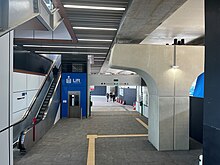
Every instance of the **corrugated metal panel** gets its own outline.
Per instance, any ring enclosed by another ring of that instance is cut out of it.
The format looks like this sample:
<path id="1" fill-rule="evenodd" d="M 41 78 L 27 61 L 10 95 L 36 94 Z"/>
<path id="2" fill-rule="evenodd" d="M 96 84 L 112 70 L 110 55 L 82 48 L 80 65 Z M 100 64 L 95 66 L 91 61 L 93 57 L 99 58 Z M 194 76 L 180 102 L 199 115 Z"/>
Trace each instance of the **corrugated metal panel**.
<path id="1" fill-rule="evenodd" d="M 125 11 L 102 10 L 98 10 L 69 8 L 65 8 L 67 16 L 71 23 L 73 27 L 88 27 L 111 28 L 118 28 L 120 24 L 123 15 Z M 72 5 L 93 6 L 108 7 L 127 8 L 129 0 L 73 0 L 61 0 L 62 4 L 65 5 Z M 74 29 L 74 31 L 78 39 L 102 39 L 113 40 L 117 32 L 117 31 L 92 30 L 84 30 Z M 111 42 L 98 42 L 84 41 L 80 41 L 79 40 L 78 45 L 82 46 L 97 47 L 107 47 L 109 48 L 111 46 Z M 107 56 L 108 50 L 98 49 L 65 49 L 64 51 L 89 52 L 93 52 L 106 53 L 102 55 L 105 57 Z M 105 59 L 103 57 L 103 61 L 99 60 L 94 63 L 91 67 L 92 73 L 98 73 Z M 94 55 L 95 58 L 101 56 L 99 55 Z"/>

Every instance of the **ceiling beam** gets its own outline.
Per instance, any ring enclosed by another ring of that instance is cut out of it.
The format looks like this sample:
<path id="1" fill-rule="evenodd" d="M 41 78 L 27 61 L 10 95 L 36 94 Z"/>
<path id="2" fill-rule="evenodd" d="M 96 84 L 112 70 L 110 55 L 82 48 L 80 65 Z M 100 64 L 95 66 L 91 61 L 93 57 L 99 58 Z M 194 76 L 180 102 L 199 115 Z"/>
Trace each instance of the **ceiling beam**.
<path id="1" fill-rule="evenodd" d="M 65 10 L 61 2 L 59 1 L 61 0 L 52 0 L 53 3 L 55 7 L 59 9 L 59 12 L 62 18 L 64 18 L 64 21 L 63 21 L 66 27 L 66 28 L 68 31 L 72 39 L 73 44 L 74 43 L 77 43 L 77 39 L 76 34 L 75 34 L 71 24 L 67 17 Z"/>

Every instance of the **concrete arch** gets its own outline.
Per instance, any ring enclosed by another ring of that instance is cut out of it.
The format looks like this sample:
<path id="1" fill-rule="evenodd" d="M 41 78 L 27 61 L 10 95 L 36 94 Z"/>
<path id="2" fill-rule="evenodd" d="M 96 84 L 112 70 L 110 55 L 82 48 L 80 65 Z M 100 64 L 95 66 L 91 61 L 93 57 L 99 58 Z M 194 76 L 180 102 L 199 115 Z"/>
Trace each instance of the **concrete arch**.
<path id="1" fill-rule="evenodd" d="M 189 90 L 191 83 L 198 73 L 203 72 L 204 58 L 204 47 L 184 46 L 167 46 L 155 45 L 125 44 L 116 44 L 111 51 L 110 64 L 109 62 L 111 68 L 120 69 L 127 69 L 136 72 L 142 76 L 147 83 L 149 90 L 150 98 L 149 121 L 149 141 L 159 150 L 185 150 L 189 149 L 189 126 L 188 122 L 189 118 Z M 172 69 L 171 66 L 174 65 L 174 58 L 176 64 L 179 65 L 179 69 Z M 173 57 L 175 53 L 176 58 Z"/>

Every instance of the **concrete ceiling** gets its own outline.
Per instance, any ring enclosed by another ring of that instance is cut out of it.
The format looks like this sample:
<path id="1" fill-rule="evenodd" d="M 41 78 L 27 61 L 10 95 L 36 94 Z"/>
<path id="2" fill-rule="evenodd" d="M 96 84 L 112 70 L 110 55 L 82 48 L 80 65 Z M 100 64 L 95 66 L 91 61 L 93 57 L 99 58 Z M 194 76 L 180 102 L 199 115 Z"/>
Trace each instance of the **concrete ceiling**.
<path id="1" fill-rule="evenodd" d="M 136 43 L 147 44 L 160 44 L 158 45 L 172 44 L 174 39 L 174 38 L 181 39 L 185 39 L 185 43 L 196 44 L 204 41 L 204 4 L 203 0 L 189 0 L 185 2 L 185 0 L 177 1 L 168 1 L 158 0 L 154 1 L 140 0 L 134 0 L 131 4 L 123 21 L 121 24 L 117 37 L 116 43 Z M 112 71 L 108 65 L 108 58 L 107 58 L 101 70 L 101 73 L 110 72 Z M 119 72 L 113 69 L 113 73 Z"/>
<path id="2" fill-rule="evenodd" d="M 189 0 L 185 3 L 175 12 L 158 27 L 141 42 L 141 44 L 169 44 L 173 44 L 173 39 L 176 38 L 179 40 L 181 39 L 185 39 L 186 44 L 187 43 L 200 37 L 204 35 L 205 31 L 204 26 L 204 0 Z"/>
<path id="3" fill-rule="evenodd" d="M 164 21 L 186 1 L 187 0 L 133 0 L 129 7 L 125 17 L 124 17 L 117 35 L 117 42 L 124 42 L 122 41 L 133 43 L 139 43 L 148 35 L 154 30 Z"/>

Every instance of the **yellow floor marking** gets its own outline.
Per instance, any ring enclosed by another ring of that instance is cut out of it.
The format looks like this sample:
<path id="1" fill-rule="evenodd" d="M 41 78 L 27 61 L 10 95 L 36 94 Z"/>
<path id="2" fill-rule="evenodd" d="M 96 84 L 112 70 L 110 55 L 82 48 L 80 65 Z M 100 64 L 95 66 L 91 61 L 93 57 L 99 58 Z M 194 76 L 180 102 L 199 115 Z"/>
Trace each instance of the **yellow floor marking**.
<path id="1" fill-rule="evenodd" d="M 95 140 L 97 137 L 97 135 L 87 135 L 87 137 L 89 140 L 88 150 L 87 161 L 87 165 L 95 165 Z"/>
<path id="2" fill-rule="evenodd" d="M 147 134 L 129 134 L 127 135 L 87 135 L 87 139 L 89 139 L 88 150 L 87 161 L 87 165 L 95 165 L 95 139 L 100 138 L 113 138 L 122 137 L 120 138 L 125 137 L 146 137 L 149 135 Z"/>
<path id="3" fill-rule="evenodd" d="M 147 129 L 148 129 L 148 125 L 141 120 L 142 119 L 136 118 L 137 121 L 141 124 Z"/>
<path id="4" fill-rule="evenodd" d="M 87 135 L 87 139 L 89 139 L 88 150 L 87 161 L 87 165 L 95 165 L 95 139 L 100 138 L 110 138 L 125 137 L 146 137 L 149 135 L 147 134 L 129 134 L 127 135 Z"/>
<path id="5" fill-rule="evenodd" d="M 111 138 L 124 137 L 146 137 L 149 135 L 145 134 L 131 134 L 127 135 L 97 135 L 98 138 Z"/>

